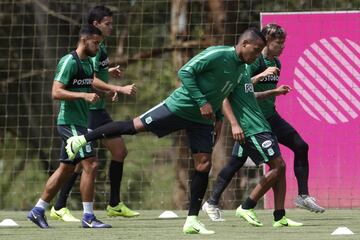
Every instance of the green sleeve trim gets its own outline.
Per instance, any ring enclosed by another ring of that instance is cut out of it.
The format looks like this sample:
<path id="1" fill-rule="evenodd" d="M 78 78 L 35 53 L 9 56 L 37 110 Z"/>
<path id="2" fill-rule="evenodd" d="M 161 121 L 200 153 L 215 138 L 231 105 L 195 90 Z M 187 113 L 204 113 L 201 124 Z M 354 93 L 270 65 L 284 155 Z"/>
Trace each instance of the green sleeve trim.
<path id="1" fill-rule="evenodd" d="M 251 136 L 251 139 L 257 149 L 263 158 L 265 162 L 268 162 L 269 160 L 266 155 L 263 151 L 255 137 L 256 136 Z"/>

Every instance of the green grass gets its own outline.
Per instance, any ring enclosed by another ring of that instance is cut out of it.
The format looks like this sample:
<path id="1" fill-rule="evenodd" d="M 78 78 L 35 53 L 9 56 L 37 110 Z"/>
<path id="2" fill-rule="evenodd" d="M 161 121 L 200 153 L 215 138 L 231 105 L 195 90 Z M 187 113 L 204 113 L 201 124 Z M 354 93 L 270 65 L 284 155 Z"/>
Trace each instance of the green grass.
<path id="1" fill-rule="evenodd" d="M 231 239 L 280 240 L 284 239 L 288 240 L 303 239 L 307 240 L 350 239 L 360 239 L 360 209 L 353 209 L 351 210 L 328 210 L 323 214 L 316 214 L 301 210 L 287 210 L 287 216 L 294 220 L 303 222 L 305 226 L 297 228 L 287 228 L 275 229 L 271 227 L 272 219 L 272 211 L 266 210 L 258 210 L 257 212 L 259 217 L 263 222 L 265 226 L 260 228 L 253 227 L 234 216 L 234 211 L 224 211 L 224 216 L 227 221 L 218 223 L 209 221 L 203 213 L 200 214 L 200 218 L 207 228 L 216 231 L 215 235 L 208 236 L 196 235 L 183 235 L 182 228 L 186 215 L 186 211 L 175 211 L 180 217 L 179 219 L 167 220 L 160 220 L 156 217 L 163 211 L 159 210 L 141 211 L 141 216 L 135 219 L 113 218 L 106 217 L 104 211 L 97 211 L 97 217 L 107 223 L 112 224 L 113 229 L 81 229 L 78 223 L 66 223 L 58 221 L 49 220 L 49 223 L 52 228 L 48 230 L 40 229 L 32 223 L 26 220 L 26 212 L 14 211 L 0 211 L 0 220 L 7 218 L 12 218 L 22 227 L 18 228 L 0 228 L 0 239 L 13 239 L 17 240 L 26 239 L 34 239 L 38 240 L 47 239 L 61 239 L 65 240 L 74 239 L 95 239 L 99 240 L 108 239 L 144 239 L 148 240 L 153 239 L 159 240 L 164 239 L 168 240 L 187 239 L 218 239 L 227 240 Z M 344 236 L 331 236 L 331 234 L 338 226 L 346 226 L 356 234 Z M 75 216 L 80 217 L 82 212 L 74 212 Z"/>

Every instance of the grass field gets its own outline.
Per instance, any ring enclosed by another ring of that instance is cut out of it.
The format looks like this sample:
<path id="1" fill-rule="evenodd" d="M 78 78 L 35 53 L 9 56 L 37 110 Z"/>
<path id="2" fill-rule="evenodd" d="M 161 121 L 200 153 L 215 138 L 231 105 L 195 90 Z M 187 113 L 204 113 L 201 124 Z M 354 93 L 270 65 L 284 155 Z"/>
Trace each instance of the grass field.
<path id="1" fill-rule="evenodd" d="M 216 231 L 216 234 L 210 236 L 198 235 L 183 235 L 182 228 L 186 215 L 186 211 L 175 211 L 180 217 L 179 219 L 165 220 L 156 219 L 162 211 L 158 210 L 151 210 L 141 211 L 141 216 L 135 219 L 113 218 L 106 217 L 103 211 L 96 211 L 97 217 L 107 223 L 112 224 L 113 229 L 84 229 L 80 228 L 78 223 L 73 224 L 50 220 L 49 222 L 51 229 L 46 230 L 40 229 L 32 223 L 26 220 L 26 212 L 15 211 L 0 211 L 0 221 L 6 218 L 11 218 L 19 224 L 21 228 L 0 228 L 0 239 L 10 239 L 15 240 L 28 239 L 34 239 L 38 240 L 47 239 L 60 239 L 64 240 L 75 239 L 94 239 L 98 240 L 109 239 L 153 239 L 160 240 L 164 239 L 168 240 L 187 239 L 220 239 L 224 240 L 235 239 L 280 240 L 284 239 L 288 240 L 303 239 L 307 240 L 350 239 L 360 239 L 360 209 L 347 210 L 328 210 L 323 214 L 316 214 L 301 210 L 288 210 L 286 215 L 294 220 L 303 222 L 306 226 L 297 228 L 287 228 L 275 229 L 271 226 L 272 218 L 272 211 L 262 210 L 257 211 L 259 217 L 263 222 L 265 226 L 260 228 L 253 227 L 234 216 L 234 211 L 224 211 L 224 216 L 227 222 L 211 222 L 202 212 L 199 217 L 205 225 L 210 229 Z M 342 236 L 332 236 L 331 234 L 338 226 L 345 226 L 352 230 L 355 234 Z M 74 212 L 74 215 L 80 217 L 82 212 Z"/>

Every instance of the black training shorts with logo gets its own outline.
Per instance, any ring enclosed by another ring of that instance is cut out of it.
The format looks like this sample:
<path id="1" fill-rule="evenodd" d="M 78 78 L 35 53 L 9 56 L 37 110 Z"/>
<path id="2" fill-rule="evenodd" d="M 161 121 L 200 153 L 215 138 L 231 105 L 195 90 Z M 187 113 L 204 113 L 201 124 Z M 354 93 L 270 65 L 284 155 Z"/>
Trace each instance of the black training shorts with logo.
<path id="1" fill-rule="evenodd" d="M 271 132 L 263 132 L 247 137 L 245 143 L 241 145 L 237 142 L 235 143 L 233 148 L 232 155 L 236 157 L 250 157 L 253 162 L 257 165 L 262 163 L 266 163 L 280 156 L 281 154 L 276 136 Z"/>

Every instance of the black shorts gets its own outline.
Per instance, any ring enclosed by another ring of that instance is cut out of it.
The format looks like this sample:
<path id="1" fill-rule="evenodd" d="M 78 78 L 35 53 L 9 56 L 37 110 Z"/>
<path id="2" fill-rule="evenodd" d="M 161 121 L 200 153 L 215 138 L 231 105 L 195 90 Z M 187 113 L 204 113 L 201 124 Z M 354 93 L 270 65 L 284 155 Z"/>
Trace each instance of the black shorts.
<path id="1" fill-rule="evenodd" d="M 202 124 L 190 121 L 177 116 L 169 110 L 165 103 L 161 103 L 151 109 L 140 116 L 140 120 L 141 120 L 146 130 L 151 132 L 160 137 L 166 136 L 171 133 L 182 129 L 186 130 L 188 138 L 189 143 L 192 153 L 211 153 L 214 143 L 214 129 L 213 125 Z"/>
<path id="2" fill-rule="evenodd" d="M 236 157 L 241 157 L 245 158 L 250 157 L 253 162 L 257 165 L 265 162 L 266 163 L 280 156 L 281 154 L 277 140 L 276 136 L 271 132 L 262 132 L 246 138 L 245 144 L 240 145 L 237 141 L 234 145 L 232 155 Z"/>
<path id="3" fill-rule="evenodd" d="M 276 135 L 280 142 L 283 137 L 287 136 L 296 132 L 296 130 L 285 120 L 276 112 L 275 113 L 275 114 L 268 118 L 267 119 L 267 120 L 269 123 L 273 133 Z"/>
<path id="4" fill-rule="evenodd" d="M 58 132 L 60 135 L 62 139 L 62 145 L 60 155 L 60 161 L 67 164 L 74 164 L 74 165 L 78 163 L 82 160 L 90 157 L 94 157 L 95 155 L 93 148 L 91 144 L 91 143 L 86 144 L 77 154 L 74 160 L 69 160 L 65 148 L 67 139 L 72 136 L 83 135 L 87 133 L 88 131 L 86 127 L 79 126 L 73 125 L 58 125 L 57 128 Z"/>
<path id="5" fill-rule="evenodd" d="M 91 110 L 89 111 L 88 124 L 88 129 L 94 130 L 95 129 L 108 123 L 113 122 L 113 120 L 105 109 L 99 109 L 97 110 Z"/>

